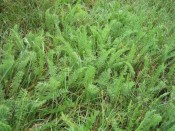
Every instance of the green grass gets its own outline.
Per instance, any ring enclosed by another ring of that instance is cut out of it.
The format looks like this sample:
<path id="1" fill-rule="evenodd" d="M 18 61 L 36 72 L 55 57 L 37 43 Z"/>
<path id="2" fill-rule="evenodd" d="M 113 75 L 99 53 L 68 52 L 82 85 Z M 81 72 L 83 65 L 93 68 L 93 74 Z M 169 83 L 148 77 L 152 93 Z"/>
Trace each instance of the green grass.
<path id="1" fill-rule="evenodd" d="M 175 131 L 175 17 L 175 4 L 174 0 L 82 0 L 75 1 L 71 0 L 0 0 L 0 88 L 0 131 L 55 131 L 59 130 L 84 131 Z"/>

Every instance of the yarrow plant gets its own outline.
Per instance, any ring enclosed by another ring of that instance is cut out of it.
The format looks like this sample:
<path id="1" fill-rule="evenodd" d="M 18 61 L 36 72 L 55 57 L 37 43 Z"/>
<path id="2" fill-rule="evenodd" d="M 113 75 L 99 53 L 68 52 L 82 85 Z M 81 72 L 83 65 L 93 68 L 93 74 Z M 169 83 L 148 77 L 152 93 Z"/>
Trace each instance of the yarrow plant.
<path id="1" fill-rule="evenodd" d="M 0 131 L 17 131 L 22 130 L 32 131 L 39 130 L 43 131 L 48 130 L 95 131 L 99 130 L 114 131 L 139 131 L 160 130 L 175 131 L 175 125 L 175 39 L 175 20 L 174 16 L 175 12 L 175 2 L 172 0 L 160 1 L 162 0 L 126 0 L 122 1 L 110 0 L 42 0 L 38 1 L 34 0 L 26 1 L 21 0 L 15 1 L 5 0 L 1 0 L 0 9 L 0 26 L 0 96 Z"/>

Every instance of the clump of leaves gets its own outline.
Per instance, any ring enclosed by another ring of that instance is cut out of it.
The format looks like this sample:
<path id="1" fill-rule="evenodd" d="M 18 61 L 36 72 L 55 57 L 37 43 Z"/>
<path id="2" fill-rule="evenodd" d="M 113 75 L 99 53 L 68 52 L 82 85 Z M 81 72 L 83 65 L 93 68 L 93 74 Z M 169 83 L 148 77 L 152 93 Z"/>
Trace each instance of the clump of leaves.
<path id="1" fill-rule="evenodd" d="M 20 0 L 16 1 L 6 0 L 1 0 L 0 11 L 1 20 L 0 33 L 0 121 L 0 130 L 87 130 L 135 130 L 139 131 L 144 130 L 174 130 L 175 118 L 174 92 L 175 78 L 175 48 L 174 44 L 175 40 L 174 26 L 175 2 L 155 0 L 154 1 L 138 0 L 117 1 L 115 0 L 81 0 L 77 1 L 67 0 L 42 0 L 38 1 L 34 0 L 26 1 Z"/>

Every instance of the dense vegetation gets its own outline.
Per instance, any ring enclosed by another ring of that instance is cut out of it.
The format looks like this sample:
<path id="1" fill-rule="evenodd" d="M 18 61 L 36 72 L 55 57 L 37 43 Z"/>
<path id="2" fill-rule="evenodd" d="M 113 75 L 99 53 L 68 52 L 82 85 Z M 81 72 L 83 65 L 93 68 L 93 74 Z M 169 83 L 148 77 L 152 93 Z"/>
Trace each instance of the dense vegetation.
<path id="1" fill-rule="evenodd" d="M 0 88 L 0 131 L 37 131 L 35 130 L 46 131 L 68 130 L 75 131 L 135 131 L 175 131 L 175 25 L 175 0 L 66 0 L 0 0 Z"/>

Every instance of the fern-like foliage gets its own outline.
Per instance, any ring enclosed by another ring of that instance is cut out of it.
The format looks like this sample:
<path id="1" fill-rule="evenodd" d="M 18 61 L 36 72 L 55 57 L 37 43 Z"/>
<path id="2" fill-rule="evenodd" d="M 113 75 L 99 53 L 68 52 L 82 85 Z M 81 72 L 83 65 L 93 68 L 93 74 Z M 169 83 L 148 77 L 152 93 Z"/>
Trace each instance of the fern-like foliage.
<path id="1" fill-rule="evenodd" d="M 84 80 L 85 84 L 88 84 L 86 85 L 91 84 L 93 83 L 94 76 L 95 78 L 96 68 L 92 66 L 87 67 L 87 70 L 86 71 Z"/>
<path id="2" fill-rule="evenodd" d="M 161 118 L 160 114 L 156 114 L 155 111 L 155 110 L 151 111 L 148 111 L 145 116 L 143 120 L 140 124 L 138 128 L 137 127 L 136 131 L 146 131 L 152 129 L 150 128 L 155 128 L 162 120 L 162 116 Z"/>
<path id="3" fill-rule="evenodd" d="M 87 131 L 91 130 L 108 131 L 137 130 L 135 131 L 160 130 L 174 130 L 175 120 L 175 93 L 174 89 L 175 81 L 175 53 L 174 39 L 175 35 L 174 26 L 175 2 L 171 1 L 149 0 L 127 0 L 123 1 L 109 0 L 38 0 L 40 1 L 32 0 L 28 1 L 20 0 L 16 1 L 8 0 L 1 0 L 0 9 L 0 24 L 0 60 L 0 130 L 14 131 L 23 130 L 31 131 L 32 130 L 58 130 Z"/>
<path id="4" fill-rule="evenodd" d="M 12 128 L 8 125 L 4 123 L 3 124 L 0 120 L 0 130 L 5 131 L 11 131 Z"/>

